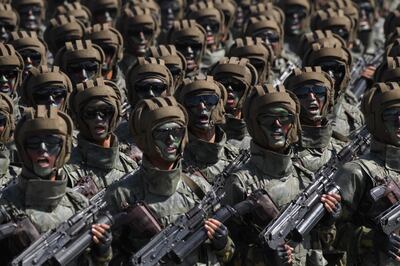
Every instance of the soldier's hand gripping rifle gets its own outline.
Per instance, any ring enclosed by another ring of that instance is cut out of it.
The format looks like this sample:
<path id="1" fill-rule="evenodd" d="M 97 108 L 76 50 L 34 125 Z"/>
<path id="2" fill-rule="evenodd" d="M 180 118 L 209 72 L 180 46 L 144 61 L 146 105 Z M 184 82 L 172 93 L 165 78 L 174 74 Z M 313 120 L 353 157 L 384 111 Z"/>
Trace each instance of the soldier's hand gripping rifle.
<path id="1" fill-rule="evenodd" d="M 172 251 L 175 250 L 175 246 L 179 245 L 200 229 L 204 227 L 204 222 L 206 218 L 210 217 L 215 210 L 220 204 L 221 200 L 224 196 L 222 191 L 225 183 L 225 179 L 231 175 L 235 170 L 248 161 L 250 155 L 248 151 L 242 151 L 221 173 L 216 176 L 214 184 L 211 190 L 206 193 L 203 199 L 199 203 L 186 213 L 178 217 L 174 223 L 169 225 L 154 237 L 131 258 L 131 264 L 134 265 L 149 266 L 158 264 L 160 260 L 169 255 L 173 256 Z"/>
<path id="2" fill-rule="evenodd" d="M 311 184 L 292 201 L 277 218 L 272 221 L 268 225 L 259 235 L 262 242 L 266 244 L 271 248 L 276 250 L 280 246 L 287 242 L 287 240 L 293 240 L 297 242 L 301 242 L 304 236 L 308 234 L 322 218 L 326 212 L 325 208 L 321 200 L 322 195 L 328 193 L 339 193 L 339 188 L 334 182 L 333 177 L 339 166 L 350 161 L 357 156 L 363 153 L 370 143 L 370 136 L 365 126 L 364 126 L 359 134 L 355 135 L 354 139 L 349 145 L 345 147 L 337 154 L 332 156 L 330 160 L 315 173 L 315 181 Z"/>

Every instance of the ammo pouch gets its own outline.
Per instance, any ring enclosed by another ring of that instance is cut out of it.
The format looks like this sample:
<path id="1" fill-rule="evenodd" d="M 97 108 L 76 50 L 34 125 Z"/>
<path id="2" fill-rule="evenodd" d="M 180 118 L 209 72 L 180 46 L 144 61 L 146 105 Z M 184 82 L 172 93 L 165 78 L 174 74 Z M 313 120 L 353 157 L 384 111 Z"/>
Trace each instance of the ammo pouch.
<path id="1" fill-rule="evenodd" d="M 255 203 L 255 207 L 254 211 L 255 217 L 257 224 L 261 224 L 266 225 L 272 220 L 279 215 L 279 211 L 276 205 L 273 201 L 272 199 L 265 190 L 259 190 L 254 192 L 249 196 Z"/>
<path id="2" fill-rule="evenodd" d="M 16 226 L 15 230 L 10 236 L 8 239 L 8 244 L 10 252 L 11 250 L 12 255 L 17 255 L 32 244 L 35 241 L 40 237 L 40 234 L 36 228 L 32 223 L 28 217 L 24 217 L 22 218 L 16 222 Z"/>

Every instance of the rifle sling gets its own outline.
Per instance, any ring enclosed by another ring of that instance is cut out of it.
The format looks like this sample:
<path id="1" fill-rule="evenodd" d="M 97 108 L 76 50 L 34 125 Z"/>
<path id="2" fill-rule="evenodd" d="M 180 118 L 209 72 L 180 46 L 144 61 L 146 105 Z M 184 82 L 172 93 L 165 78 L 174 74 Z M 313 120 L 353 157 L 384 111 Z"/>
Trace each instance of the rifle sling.
<path id="1" fill-rule="evenodd" d="M 204 198 L 205 194 L 204 192 L 199 185 L 195 182 L 189 177 L 185 174 L 182 174 L 182 180 L 196 195 L 200 200 Z"/>

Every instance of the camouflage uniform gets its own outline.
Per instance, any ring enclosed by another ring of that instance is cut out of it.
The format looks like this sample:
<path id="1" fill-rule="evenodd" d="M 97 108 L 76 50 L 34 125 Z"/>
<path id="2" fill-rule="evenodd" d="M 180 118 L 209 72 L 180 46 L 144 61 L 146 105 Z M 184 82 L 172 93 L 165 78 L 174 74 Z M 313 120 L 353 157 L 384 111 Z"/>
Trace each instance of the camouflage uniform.
<path id="1" fill-rule="evenodd" d="M 115 128 L 120 117 L 121 108 L 119 91 L 114 83 L 99 78 L 95 82 L 89 81 L 78 85 L 77 90 L 71 97 L 71 109 L 73 116 L 80 131 L 78 138 L 78 145 L 72 152 L 71 160 L 64 166 L 69 182 L 69 186 L 73 187 L 88 182 L 93 182 L 96 188 L 95 192 L 107 187 L 112 183 L 116 181 L 126 174 L 131 172 L 137 167 L 136 163 L 123 154 L 119 152 L 119 145 L 118 138 L 112 132 Z M 99 101 L 103 101 L 113 106 L 115 111 L 114 115 L 111 119 L 108 134 L 111 138 L 111 148 L 105 148 L 93 142 L 90 131 L 82 117 L 82 111 L 84 106 L 89 102 L 95 99 Z M 90 177 L 90 181 L 84 179 Z"/>
<path id="2" fill-rule="evenodd" d="M 249 132 L 252 137 L 250 152 L 251 156 L 250 161 L 227 179 L 225 187 L 227 204 L 233 204 L 243 201 L 254 191 L 260 189 L 266 190 L 278 209 L 282 210 L 289 203 L 312 181 L 312 176 L 308 175 L 292 162 L 292 152 L 290 146 L 298 140 L 299 128 L 299 118 L 300 106 L 296 98 L 285 91 L 283 86 L 275 87 L 266 84 L 265 87 L 256 86 L 245 103 L 244 110 L 244 117 L 248 125 Z M 276 253 L 269 250 L 260 243 L 258 235 L 266 225 L 264 220 L 262 224 L 257 222 L 257 217 L 253 214 L 237 221 L 230 227 L 234 241 L 238 248 L 238 265 L 285 265 L 276 257 Z M 271 104 L 277 105 L 288 110 L 295 118 L 291 128 L 288 132 L 285 144 L 286 152 L 280 153 L 267 148 L 268 144 L 260 125 L 256 117 L 261 110 Z M 321 251 L 320 233 L 324 232 L 327 236 L 334 232 L 331 227 L 326 228 L 321 226 L 320 230 L 315 230 L 300 243 L 296 245 L 292 256 L 293 260 L 292 265 L 327 265 Z"/>
<path id="3" fill-rule="evenodd" d="M 122 206 L 130 205 L 143 200 L 155 215 L 163 227 L 174 222 L 177 218 L 195 206 L 200 200 L 191 185 L 184 181 L 180 158 L 176 161 L 173 170 L 162 170 L 151 164 L 147 158 L 159 156 L 151 132 L 154 126 L 169 122 L 175 122 L 186 127 L 187 123 L 187 115 L 183 107 L 177 104 L 171 96 L 166 98 L 155 98 L 141 101 L 131 118 L 135 123 L 130 123 L 134 138 L 141 141 L 137 143 L 144 152 L 143 163 L 137 172 L 129 175 L 121 181 L 114 184 L 107 190 L 106 197 L 110 212 L 114 214 L 121 211 Z M 216 252 L 207 244 L 203 244 L 199 251 L 193 252 L 189 257 L 185 259 L 182 265 L 219 265 L 218 260 L 225 261 L 232 255 L 232 242 L 229 241 L 224 249 Z M 120 232 L 120 241 L 116 243 L 121 253 L 131 254 L 139 249 L 150 240 L 151 236 L 141 235 L 142 228 L 135 229 L 133 225 L 127 230 Z M 192 174 L 189 178 L 196 183 L 199 188 L 204 191 L 210 190 L 210 186 L 204 178 Z M 187 140 L 187 131 L 179 149 L 180 155 Z M 171 262 L 165 265 L 176 265 Z"/>
<path id="4" fill-rule="evenodd" d="M 367 127 L 373 138 L 370 148 L 370 152 L 356 160 L 348 163 L 343 166 L 335 176 L 337 184 L 341 189 L 343 211 L 341 218 L 337 223 L 338 230 L 337 246 L 348 252 L 348 265 L 375 265 L 384 266 L 398 265 L 398 263 L 391 260 L 388 254 L 382 252 L 380 248 L 384 243 L 373 241 L 377 234 L 384 234 L 378 231 L 375 218 L 382 212 L 391 206 L 385 195 L 382 199 L 375 201 L 373 200 L 369 193 L 372 188 L 383 185 L 387 177 L 399 184 L 400 180 L 399 151 L 399 147 L 391 145 L 385 142 L 389 140 L 385 129 L 386 127 L 382 120 L 382 112 L 387 108 L 399 106 L 399 98 L 398 93 L 400 89 L 397 83 L 377 83 L 365 96 L 363 102 L 363 111 L 365 115 Z"/>

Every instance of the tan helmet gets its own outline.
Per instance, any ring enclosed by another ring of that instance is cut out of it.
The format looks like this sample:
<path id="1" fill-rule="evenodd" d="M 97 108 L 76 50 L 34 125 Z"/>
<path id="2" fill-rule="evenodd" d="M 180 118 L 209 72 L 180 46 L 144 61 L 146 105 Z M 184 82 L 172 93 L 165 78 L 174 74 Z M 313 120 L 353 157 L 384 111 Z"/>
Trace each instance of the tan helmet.
<path id="1" fill-rule="evenodd" d="M 395 27 L 395 29 L 390 33 L 386 36 L 385 45 L 385 47 L 387 47 L 392 43 L 398 38 L 400 38 L 400 27 Z"/>
<path id="2" fill-rule="evenodd" d="M 216 81 L 227 78 L 232 78 L 236 79 L 245 84 L 245 91 L 242 96 L 238 101 L 236 109 L 242 109 L 245 99 L 246 99 L 251 87 L 255 86 L 258 82 L 258 78 L 257 71 L 248 59 L 244 58 L 240 59 L 236 57 L 224 57 L 216 64 L 212 68 L 209 73 L 211 74 Z"/>
<path id="3" fill-rule="evenodd" d="M 211 114 L 211 119 L 214 125 L 225 124 L 225 107 L 227 99 L 227 92 L 224 86 L 218 82 L 214 80 L 212 76 L 202 77 L 197 75 L 193 80 L 185 79 L 183 85 L 179 87 L 175 93 L 175 96 L 178 102 L 185 106 L 184 102 L 186 95 L 198 92 L 210 92 L 214 93 L 219 96 L 219 101 L 217 105 L 213 110 Z M 188 122 L 191 123 L 191 121 Z"/>
<path id="4" fill-rule="evenodd" d="M 83 39 L 85 32 L 85 27 L 82 22 L 71 16 L 60 15 L 50 20 L 49 24 L 44 33 L 44 38 L 47 44 L 50 51 L 55 55 L 59 49 L 60 49 L 64 46 L 65 42 Z"/>
<path id="5" fill-rule="evenodd" d="M 111 81 L 102 78 L 98 78 L 95 80 L 89 80 L 82 83 L 79 83 L 76 87 L 70 98 L 70 106 L 71 114 L 75 123 L 76 127 L 78 128 L 81 135 L 88 139 L 92 138 L 90 131 L 86 123 L 82 117 L 83 109 L 90 101 L 95 99 L 103 101 L 112 106 L 116 109 L 110 121 L 108 134 L 110 135 L 114 130 L 117 126 L 120 119 L 122 113 L 121 106 L 121 96 L 118 88 L 116 84 Z"/>
<path id="6" fill-rule="evenodd" d="M 161 10 L 159 4 L 154 0 L 130 0 L 125 4 L 124 8 L 135 9 L 133 8 L 138 7 L 144 9 L 149 9 L 154 17 L 156 18 L 158 26 L 162 25 L 161 24 Z"/>
<path id="7" fill-rule="evenodd" d="M 345 67 L 345 71 L 343 79 L 341 83 L 337 87 L 338 91 L 335 92 L 338 94 L 345 91 L 347 87 L 350 77 L 350 67 L 352 64 L 352 56 L 349 50 L 345 47 L 338 45 L 334 43 L 329 40 L 325 40 L 322 44 L 314 43 L 310 49 L 305 53 L 303 60 L 303 66 L 318 66 L 320 61 L 325 60 L 336 61 L 342 63 Z"/>
<path id="8" fill-rule="evenodd" d="M 33 166 L 25 148 L 25 142 L 28 138 L 42 134 L 52 134 L 61 135 L 63 139 L 63 144 L 61 150 L 55 163 L 55 169 L 60 169 L 69 160 L 72 147 L 72 141 L 73 123 L 70 117 L 65 113 L 59 110 L 55 106 L 47 107 L 43 105 L 40 105 L 34 108 L 27 108 L 25 113 L 18 123 L 15 130 L 15 141 L 19 156 L 22 160 L 24 167 L 33 172 Z"/>
<path id="9" fill-rule="evenodd" d="M 12 100 L 8 95 L 4 93 L 0 93 L 0 114 L 2 114 L 7 120 L 3 131 L 0 135 L 0 142 L 2 143 L 6 143 L 10 142 L 13 138 L 13 134 L 15 129 L 15 112 L 14 114 L 15 109 L 14 104 Z"/>
<path id="10" fill-rule="evenodd" d="M 326 101 L 322 109 L 321 114 L 323 118 L 327 118 L 327 117 L 331 112 L 334 105 L 334 94 L 335 96 L 334 87 L 334 80 L 318 66 L 313 67 L 306 67 L 301 69 L 299 68 L 294 69 L 291 75 L 285 80 L 284 85 L 286 89 L 291 91 L 295 93 L 295 89 L 300 85 L 305 83 L 316 82 L 324 84 L 327 89 Z M 306 119 L 305 117 L 301 117 L 302 120 Z"/>
<path id="11" fill-rule="evenodd" d="M 69 3 L 68 2 L 58 6 L 56 9 L 54 16 L 62 15 L 71 16 L 75 17 L 78 20 L 82 22 L 85 26 L 89 27 L 91 24 L 92 18 L 92 14 L 88 7 L 82 5 L 78 2 L 75 2 Z"/>
<path id="12" fill-rule="evenodd" d="M 262 84 L 268 80 L 270 71 L 272 66 L 272 64 L 275 58 L 274 53 L 270 46 L 263 41 L 259 38 L 254 39 L 250 37 L 240 38 L 236 39 L 231 47 L 229 53 L 226 55 L 230 57 L 246 58 L 250 60 L 250 62 L 253 60 L 257 60 L 264 63 L 264 67 L 262 70 L 258 70 L 258 83 Z"/>
<path id="13" fill-rule="evenodd" d="M 382 118 L 382 114 L 385 109 L 393 107 L 400 107 L 400 87 L 398 83 L 394 82 L 388 82 L 386 83 L 377 83 L 367 92 L 365 94 L 362 101 L 361 109 L 365 117 L 366 125 L 369 131 L 374 137 L 380 141 L 385 142 L 389 139 L 389 137 L 385 129 L 386 128 L 383 122 Z"/>
<path id="14" fill-rule="evenodd" d="M 331 29 L 335 27 L 342 27 L 346 29 L 348 33 L 348 38 L 345 42 L 350 43 L 354 41 L 356 37 L 356 23 L 350 16 L 345 14 L 344 10 L 340 9 L 336 10 L 330 8 L 325 10 L 320 10 L 315 13 L 311 20 L 311 25 L 310 23 L 311 30 L 319 30 L 317 29 L 324 30 Z"/>
<path id="15" fill-rule="evenodd" d="M 261 16 L 270 17 L 274 18 L 277 22 L 283 25 L 285 22 L 285 15 L 282 9 L 272 3 L 258 3 L 250 6 L 250 17 L 256 17 Z"/>
<path id="16" fill-rule="evenodd" d="M 237 7 L 237 5 L 235 1 L 233 0 L 214 0 L 212 1 L 215 7 L 221 10 L 224 14 L 225 28 L 227 29 L 231 28 L 234 22 L 235 15 Z"/>
<path id="17" fill-rule="evenodd" d="M 357 4 L 353 1 L 349 0 L 335 0 L 333 1 L 328 1 L 323 9 L 328 9 L 330 8 L 336 11 L 341 10 L 343 10 L 344 14 L 350 17 L 353 21 L 353 36 L 357 36 L 355 35 L 358 29 L 359 23 L 359 8 Z"/>
<path id="18" fill-rule="evenodd" d="M 176 122 L 185 128 L 185 135 L 179 148 L 179 154 L 182 154 L 188 141 L 187 124 L 188 126 L 188 116 L 184 107 L 176 101 L 174 97 L 168 96 L 170 97 L 157 97 L 140 101 L 130 115 L 129 125 L 131 133 L 137 145 L 143 152 L 145 156 L 152 157 L 159 156 L 160 153 L 153 137 L 152 133 L 155 128 L 162 124 L 170 122 Z"/>
<path id="19" fill-rule="evenodd" d="M 6 4 L 0 3 L 0 21 L 2 21 L 6 23 L 8 25 L 14 28 L 10 30 L 13 31 L 18 30 L 20 20 L 17 12 L 12 8 L 11 4 Z"/>
<path id="20" fill-rule="evenodd" d="M 93 15 L 94 15 L 100 11 L 107 9 L 110 10 L 115 10 L 116 14 L 116 17 L 119 17 L 121 8 L 122 5 L 120 0 L 88 0 L 86 4 L 90 10 Z"/>
<path id="21" fill-rule="evenodd" d="M 163 60 L 165 64 L 170 71 L 174 79 L 174 88 L 176 88 L 182 83 L 187 67 L 187 63 L 185 57 L 178 51 L 174 45 L 156 45 L 158 46 L 153 46 L 149 48 L 147 56 L 152 57 Z M 176 75 L 171 70 L 172 68 L 181 70 L 181 73 Z"/>
<path id="22" fill-rule="evenodd" d="M 374 74 L 374 80 L 376 83 L 381 82 L 400 82 L 400 57 L 386 57 L 385 59 L 379 66 L 376 70 Z"/>
<path id="23" fill-rule="evenodd" d="M 312 7 L 310 1 L 306 0 L 281 0 L 278 5 L 282 10 L 286 11 L 289 7 L 296 6 L 304 8 L 307 16 L 302 20 L 301 26 L 304 32 L 308 31 L 309 27 L 310 19 L 310 15 L 312 11 Z"/>
<path id="24" fill-rule="evenodd" d="M 17 31 L 11 33 L 11 37 L 9 43 L 10 44 L 19 52 L 26 50 L 32 50 L 38 52 L 41 56 L 41 58 L 40 65 L 44 65 L 47 64 L 47 46 L 43 40 L 37 36 L 37 33 L 32 31 L 27 32 L 25 31 Z"/>
<path id="25" fill-rule="evenodd" d="M 18 70 L 18 74 L 17 79 L 15 85 L 15 90 L 21 85 L 22 81 L 22 76 L 24 67 L 24 63 L 22 58 L 19 53 L 15 50 L 13 46 L 9 44 L 4 44 L 0 43 L 0 68 L 3 67 L 14 67 Z"/>
<path id="26" fill-rule="evenodd" d="M 314 30 L 316 31 L 309 32 L 304 34 L 301 38 L 299 47 L 297 51 L 297 54 L 302 58 L 307 51 L 315 43 L 323 44 L 323 43 L 328 41 L 329 42 L 336 45 L 346 47 L 346 44 L 344 40 L 338 35 L 334 33 L 330 30 Z"/>
<path id="27" fill-rule="evenodd" d="M 107 24 L 95 24 L 92 28 L 90 33 L 88 37 L 92 42 L 92 43 L 97 45 L 101 47 L 104 45 L 110 46 L 114 46 L 115 47 L 117 51 L 116 56 L 113 60 L 113 63 L 116 63 L 123 59 L 123 49 L 124 45 L 123 38 L 119 31 L 115 28 L 111 27 Z"/>
<path id="28" fill-rule="evenodd" d="M 250 36 L 255 37 L 254 35 L 256 31 L 258 31 L 262 29 L 270 29 L 276 31 L 279 36 L 279 41 L 275 50 L 274 48 L 274 53 L 277 58 L 281 55 L 283 49 L 284 37 L 284 32 L 283 25 L 281 24 L 272 17 L 264 16 L 258 16 L 256 17 L 251 17 L 244 32 L 245 36 Z"/>
<path id="29" fill-rule="evenodd" d="M 54 64 L 59 66 L 65 73 L 67 70 L 67 66 L 72 63 L 81 62 L 87 60 L 93 60 L 98 62 L 100 66 L 98 70 L 97 77 L 101 77 L 101 67 L 105 60 L 105 56 L 103 51 L 98 45 L 94 44 L 89 40 L 77 40 L 73 42 L 67 42 L 63 48 L 59 50 L 54 60 Z"/>
<path id="30" fill-rule="evenodd" d="M 400 56 L 400 38 L 396 38 L 385 48 L 386 52 L 386 56 L 391 57 L 393 57 Z"/>
<path id="31" fill-rule="evenodd" d="M 247 125 L 249 133 L 255 143 L 263 147 L 268 148 L 268 144 L 265 137 L 262 129 L 257 119 L 259 114 L 268 106 L 273 105 L 287 109 L 295 118 L 293 126 L 288 133 L 287 143 L 284 148 L 288 148 L 292 144 L 298 141 L 301 128 L 300 127 L 299 117 L 300 109 L 300 104 L 296 96 L 291 91 L 286 91 L 283 85 L 274 86 L 270 84 L 266 84 L 262 86 L 257 85 L 252 89 L 250 94 L 245 102 L 243 110 L 243 115 Z"/>
<path id="32" fill-rule="evenodd" d="M 34 67 L 30 69 L 27 77 L 20 89 L 19 94 L 21 96 L 21 100 L 25 105 L 29 107 L 33 107 L 37 105 L 34 101 L 33 94 L 35 90 L 52 85 L 59 85 L 65 88 L 67 95 L 65 100 L 63 104 L 60 108 L 61 111 L 67 111 L 68 107 L 69 97 L 72 92 L 73 88 L 72 84 L 68 76 L 61 71 L 59 67 L 55 66 L 49 67 L 46 65 L 42 65 L 37 68 Z"/>
<path id="33" fill-rule="evenodd" d="M 173 80 L 172 75 L 166 66 L 164 61 L 160 59 L 139 57 L 135 65 L 131 67 L 127 75 L 126 85 L 128 92 L 128 100 L 131 106 L 135 106 L 138 101 L 140 100 L 136 92 L 135 87 L 135 82 L 148 78 L 156 78 L 162 80 L 167 86 L 167 96 L 172 96 L 174 92 Z"/>

